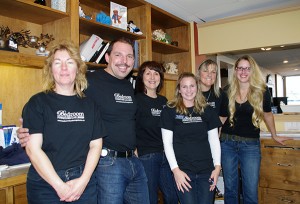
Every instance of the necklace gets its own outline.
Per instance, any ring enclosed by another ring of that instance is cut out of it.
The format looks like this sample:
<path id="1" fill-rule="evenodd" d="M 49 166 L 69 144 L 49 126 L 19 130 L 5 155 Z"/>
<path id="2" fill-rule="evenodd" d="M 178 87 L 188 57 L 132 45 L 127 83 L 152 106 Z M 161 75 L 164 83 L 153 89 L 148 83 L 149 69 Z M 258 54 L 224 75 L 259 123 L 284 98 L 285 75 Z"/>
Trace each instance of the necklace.
<path id="1" fill-rule="evenodd" d="M 247 100 L 247 93 L 243 100 L 242 96 L 241 98 L 241 94 L 239 95 L 240 101 L 239 105 L 241 108 L 242 104 L 244 104 Z"/>
<path id="2" fill-rule="evenodd" d="M 207 96 L 206 101 L 207 103 L 209 99 L 211 94 L 211 89 L 210 89 L 208 97 Z"/>
<path id="3" fill-rule="evenodd" d="M 239 95 L 241 103 L 244 103 L 247 99 L 247 94 L 244 98 L 244 99 L 240 96 L 242 95 Z"/>
<path id="4" fill-rule="evenodd" d="M 188 109 L 187 109 L 189 117 L 191 118 L 193 113 L 194 113 L 194 107 L 191 114 Z"/>

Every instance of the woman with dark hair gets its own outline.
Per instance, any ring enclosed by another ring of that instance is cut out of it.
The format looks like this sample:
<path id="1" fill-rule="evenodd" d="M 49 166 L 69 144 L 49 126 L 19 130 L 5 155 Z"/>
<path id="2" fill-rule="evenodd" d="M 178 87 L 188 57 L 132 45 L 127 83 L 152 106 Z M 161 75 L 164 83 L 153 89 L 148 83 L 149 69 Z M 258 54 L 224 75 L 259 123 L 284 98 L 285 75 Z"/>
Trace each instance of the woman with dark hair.
<path id="1" fill-rule="evenodd" d="M 146 61 L 140 66 L 136 81 L 136 98 L 138 106 L 137 110 L 136 119 L 137 146 L 137 150 L 139 157 L 143 164 L 147 176 L 150 202 L 152 204 L 158 204 L 158 189 L 160 189 L 163 194 L 164 204 L 178 204 L 178 199 L 176 193 L 171 171 L 167 160 L 164 153 L 161 131 L 159 126 L 160 114 L 167 101 L 165 97 L 158 94 L 163 87 L 164 77 L 163 69 L 162 65 L 154 61 Z"/>

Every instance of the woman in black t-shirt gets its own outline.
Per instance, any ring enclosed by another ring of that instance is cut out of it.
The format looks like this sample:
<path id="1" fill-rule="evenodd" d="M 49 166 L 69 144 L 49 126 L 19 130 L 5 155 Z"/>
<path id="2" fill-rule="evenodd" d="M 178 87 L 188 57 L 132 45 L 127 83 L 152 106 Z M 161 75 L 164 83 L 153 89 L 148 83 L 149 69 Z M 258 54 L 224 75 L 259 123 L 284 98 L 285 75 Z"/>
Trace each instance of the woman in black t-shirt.
<path id="1" fill-rule="evenodd" d="M 137 75 L 136 84 L 136 96 L 137 106 L 136 123 L 137 145 L 137 150 L 139 157 L 143 164 L 147 176 L 150 202 L 152 204 L 157 204 L 158 200 L 158 189 L 160 189 L 163 194 L 164 203 L 169 204 L 177 204 L 178 200 L 172 175 L 169 165 L 164 152 L 161 131 L 159 124 L 161 111 L 166 104 L 167 100 L 165 97 L 158 94 L 162 88 L 164 81 L 163 69 L 162 65 L 154 61 L 145 61 L 140 67 Z"/>
<path id="2" fill-rule="evenodd" d="M 240 168 L 243 192 L 243 203 L 247 204 L 258 203 L 258 187 L 260 164 L 261 157 L 259 136 L 260 138 L 260 122 L 264 120 L 274 140 L 281 144 L 289 138 L 280 137 L 276 135 L 273 115 L 271 111 L 271 97 L 263 78 L 259 67 L 252 57 L 246 55 L 241 57 L 236 61 L 229 86 L 224 89 L 228 96 L 228 101 L 224 100 L 228 104 L 227 108 L 223 110 L 228 117 L 222 128 L 220 137 L 222 154 L 222 168 L 224 177 L 225 189 L 225 204 L 235 204 L 239 203 L 238 198 L 239 186 L 238 167 Z"/>
<path id="3" fill-rule="evenodd" d="M 87 81 L 85 76 L 86 66 L 80 57 L 79 50 L 73 43 L 67 42 L 62 42 L 53 47 L 48 56 L 43 70 L 44 76 L 44 91 L 32 96 L 28 102 L 24 107 L 22 115 L 23 119 L 23 127 L 29 129 L 30 138 L 26 144 L 26 151 L 32 163 L 27 175 L 27 198 L 29 204 L 67 203 L 71 202 L 82 203 L 97 203 L 97 183 L 96 176 L 94 172 L 99 160 L 102 147 L 102 137 L 106 135 L 104 130 L 101 116 L 97 106 L 90 98 L 86 97 L 83 92 L 87 87 Z"/>
<path id="4" fill-rule="evenodd" d="M 167 103 L 167 105 L 163 110 L 161 116 L 161 124 L 164 147 L 169 164 L 173 172 L 179 198 L 181 204 L 190 203 L 205 204 L 212 203 L 214 193 L 213 193 L 220 171 L 220 145 L 218 135 L 218 127 L 222 124 L 214 110 L 206 104 L 206 101 L 200 90 L 198 80 L 192 73 L 182 73 L 177 82 L 175 93 L 175 98 Z"/>
<path id="5" fill-rule="evenodd" d="M 207 104 L 211 106 L 216 112 L 220 117 L 221 121 L 223 122 L 227 119 L 220 115 L 222 106 L 221 108 L 223 98 L 226 97 L 224 92 L 219 86 L 219 82 L 218 77 L 219 76 L 217 63 L 210 59 L 207 59 L 200 64 L 198 69 L 197 76 L 199 79 L 200 86 L 202 93 L 206 99 Z"/>

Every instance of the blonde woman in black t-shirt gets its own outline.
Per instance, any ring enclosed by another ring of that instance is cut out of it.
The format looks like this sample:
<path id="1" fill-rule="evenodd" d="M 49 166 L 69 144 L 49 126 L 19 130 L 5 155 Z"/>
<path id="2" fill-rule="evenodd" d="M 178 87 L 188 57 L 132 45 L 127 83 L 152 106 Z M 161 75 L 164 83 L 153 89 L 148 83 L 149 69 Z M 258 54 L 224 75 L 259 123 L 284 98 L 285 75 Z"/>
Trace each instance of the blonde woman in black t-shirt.
<path id="1" fill-rule="evenodd" d="M 271 96 L 266 86 L 259 67 L 255 61 L 251 56 L 246 55 L 241 57 L 235 62 L 234 69 L 229 85 L 225 90 L 228 96 L 228 109 L 223 109 L 224 115 L 229 116 L 222 127 L 220 141 L 221 139 L 222 167 L 224 177 L 225 189 L 225 204 L 238 204 L 239 181 L 238 172 L 238 167 L 240 168 L 242 184 L 243 204 L 258 204 L 258 185 L 261 156 L 259 136 L 260 138 L 260 123 L 264 120 L 274 140 L 281 144 L 289 138 L 281 137 L 277 136 L 274 121 L 273 115 L 271 111 Z"/>
<path id="2" fill-rule="evenodd" d="M 170 167 L 173 172 L 179 198 L 181 204 L 191 204 L 189 203 L 205 204 L 212 203 L 214 194 L 213 192 L 220 172 L 220 145 L 218 135 L 218 127 L 222 125 L 218 116 L 212 107 L 208 106 L 205 99 L 200 90 L 198 80 L 192 73 L 182 73 L 178 79 L 175 91 L 175 96 L 173 100 L 168 102 L 161 114 L 161 124 L 164 147 Z"/>
<path id="3" fill-rule="evenodd" d="M 102 137 L 106 135 L 104 130 L 102 118 L 97 106 L 90 98 L 86 97 L 83 92 L 87 87 L 87 81 L 85 76 L 86 66 L 80 57 L 79 50 L 73 43 L 67 42 L 63 42 L 53 47 L 47 59 L 43 70 L 44 76 L 45 87 L 44 91 L 34 95 L 30 99 L 24 107 L 22 115 L 24 128 L 29 129 L 30 138 L 26 144 L 26 151 L 32 163 L 27 175 L 27 196 L 29 204 L 67 203 L 71 202 L 82 203 L 97 203 L 97 185 L 96 175 L 94 172 L 99 160 L 102 147 Z"/>

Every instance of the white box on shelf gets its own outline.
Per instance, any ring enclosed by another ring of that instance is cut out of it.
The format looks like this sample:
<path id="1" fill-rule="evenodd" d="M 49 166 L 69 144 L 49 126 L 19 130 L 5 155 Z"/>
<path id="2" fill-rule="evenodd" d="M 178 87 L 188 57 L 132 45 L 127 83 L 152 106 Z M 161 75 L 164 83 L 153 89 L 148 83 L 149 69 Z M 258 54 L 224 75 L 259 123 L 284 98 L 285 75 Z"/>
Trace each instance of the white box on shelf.
<path id="1" fill-rule="evenodd" d="M 94 34 L 86 41 L 84 42 L 80 45 L 80 54 L 83 61 L 87 62 L 91 61 L 90 60 L 98 49 L 102 44 L 103 40 L 102 38 Z"/>
<path id="2" fill-rule="evenodd" d="M 62 12 L 66 12 L 66 0 L 51 0 L 51 8 L 62 11 Z"/>

